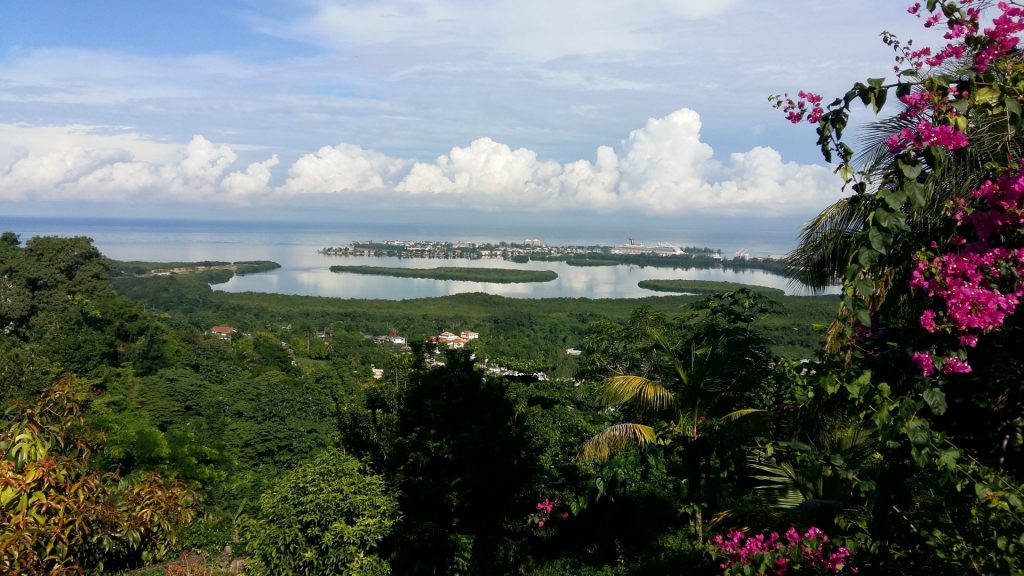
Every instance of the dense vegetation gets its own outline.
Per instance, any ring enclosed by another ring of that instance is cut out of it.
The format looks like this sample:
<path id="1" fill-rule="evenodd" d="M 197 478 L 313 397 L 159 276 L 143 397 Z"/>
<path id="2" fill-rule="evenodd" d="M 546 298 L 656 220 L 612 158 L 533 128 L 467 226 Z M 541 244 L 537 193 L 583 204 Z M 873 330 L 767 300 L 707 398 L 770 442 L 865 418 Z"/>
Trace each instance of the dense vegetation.
<path id="1" fill-rule="evenodd" d="M 446 267 L 424 268 L 405 268 L 351 265 L 346 266 L 337 265 L 329 267 L 332 272 L 377 275 L 408 278 L 422 278 L 438 280 L 445 280 L 502 283 L 545 282 L 552 281 L 558 277 L 557 273 L 550 271 L 543 271 L 497 268 Z"/>
<path id="2" fill-rule="evenodd" d="M 109 263 L 84 239 L 34 238 L 24 245 L 12 234 L 4 234 L 4 335 L 0 352 L 0 379 L 4 406 L 27 406 L 62 374 L 75 373 L 79 378 L 65 381 L 90 438 L 91 458 L 77 458 L 82 474 L 111 472 L 167 490 L 188 490 L 185 509 L 168 511 L 162 531 L 124 551 L 68 552 L 68 559 L 95 570 L 103 559 L 108 570 L 164 557 L 178 545 L 212 553 L 230 542 L 236 531 L 253 564 L 271 572 L 297 570 L 304 552 L 272 535 L 288 521 L 285 512 L 306 505 L 290 499 L 301 486 L 330 482 L 317 466 L 347 471 L 336 486 L 365 485 L 361 477 L 384 477 L 389 489 L 372 498 L 396 497 L 401 514 L 387 521 L 370 509 L 335 512 L 311 490 L 310 502 L 335 527 L 341 514 L 370 518 L 380 532 L 357 546 L 368 559 L 371 549 L 402 573 L 521 565 L 532 569 L 583 562 L 585 546 L 562 559 L 528 520 L 538 501 L 564 493 L 563 501 L 589 493 L 594 471 L 575 457 L 585 441 L 609 421 L 599 407 L 594 335 L 628 320 L 639 303 L 644 315 L 668 320 L 700 300 L 693 297 L 650 298 L 639 301 L 566 299 L 530 301 L 477 294 L 405 302 L 359 301 L 263 294 L 231 294 L 212 291 L 204 271 L 171 275 L 111 275 Z M 452 354 L 443 367 L 426 369 L 420 356 L 363 337 L 399 329 L 415 343 L 446 329 L 474 329 L 482 335 L 472 351 L 513 366 L 548 370 L 553 377 L 590 374 L 584 381 L 485 378 L 466 355 Z M 810 323 L 828 321 L 836 299 L 794 299 L 799 316 L 772 315 L 757 323 L 807 349 L 817 336 Z M 368 465 L 342 468 L 336 454 L 318 464 L 312 458 L 330 448 L 343 448 Z M 205 333 L 214 324 L 237 326 L 241 330 L 229 341 Z M 582 366 L 563 349 L 572 345 L 588 350 Z M 186 524 L 175 545 L 167 533 L 174 523 Z M 371 364 L 384 369 L 385 378 L 376 382 L 369 376 Z M 334 551 L 337 563 L 351 562 L 354 553 Z M 320 536 L 301 546 L 327 546 Z M 620 335 L 625 342 L 643 335 L 642 331 Z M 11 426 L 17 426 L 19 409 L 11 408 Z M 203 511 L 190 524 L 195 504 Z M 604 503 L 586 508 L 602 514 Z"/>
<path id="3" fill-rule="evenodd" d="M 595 259 L 586 259 L 572 258 L 565 260 L 566 264 L 570 266 L 583 267 L 615 266 L 621 264 L 615 260 Z"/>
<path id="4" fill-rule="evenodd" d="M 531 300 L 476 293 L 400 301 L 343 299 L 254 293 L 232 294 L 212 290 L 198 277 L 114 278 L 114 284 L 118 291 L 156 310 L 172 312 L 188 319 L 197 329 L 225 323 L 252 331 L 288 327 L 286 339 L 296 339 L 298 348 L 317 331 L 335 327 L 351 333 L 382 335 L 394 330 L 412 340 L 420 340 L 446 330 L 459 331 L 472 328 L 483 336 L 476 346 L 486 358 L 512 357 L 550 367 L 561 367 L 561 375 L 570 375 L 575 363 L 565 355 L 565 348 L 580 346 L 592 324 L 601 320 L 625 320 L 637 306 L 647 306 L 667 314 L 677 313 L 698 300 L 696 296 L 670 296 L 635 299 L 601 299 L 564 298 Z M 758 326 L 767 334 L 777 354 L 805 358 L 813 356 L 820 347 L 822 329 L 834 316 L 838 300 L 835 296 L 802 297 L 777 295 L 785 314 L 773 314 L 759 320 Z"/>
<path id="5" fill-rule="evenodd" d="M 112 276 L 125 275 L 148 275 L 162 273 L 195 273 L 213 269 L 227 269 L 239 275 L 262 272 L 280 268 L 280 264 L 272 261 L 239 261 L 235 262 L 215 261 L 183 262 L 156 262 L 134 261 L 111 261 L 111 272 Z"/>
<path id="6" fill-rule="evenodd" d="M 654 291 L 695 294 L 711 294 L 732 291 L 743 287 L 745 285 L 729 282 L 699 280 L 654 279 L 638 281 L 638 287 Z M 778 289 L 758 286 L 749 286 L 750 289 L 760 292 L 775 298 L 783 297 L 784 292 Z"/>
<path id="7" fill-rule="evenodd" d="M 720 269 L 737 270 L 758 269 L 780 274 L 786 271 L 785 263 L 781 259 L 737 258 L 723 260 L 720 255 L 706 248 L 699 252 L 663 255 L 651 254 L 614 254 L 609 251 L 605 251 L 574 255 L 541 256 L 535 255 L 525 255 L 512 259 L 519 262 L 538 261 L 563 261 L 572 266 L 586 266 L 627 265 L 645 267 L 659 267 L 679 269 Z"/>
<path id="8" fill-rule="evenodd" d="M 779 99 L 791 119 L 815 122 L 823 150 L 854 191 L 809 224 L 790 273 L 806 282 L 843 281 L 841 298 L 804 299 L 803 320 L 820 301 L 836 312 L 814 359 L 780 358 L 774 337 L 786 312 L 769 292 L 742 288 L 721 293 L 623 302 L 515 301 L 482 295 L 396 303 L 213 292 L 201 275 L 108 278 L 109 264 L 86 239 L 0 237 L 0 391 L 7 413 L 0 435 L 0 569 L 6 573 L 74 574 L 132 567 L 184 548 L 208 554 L 231 544 L 253 574 L 853 574 L 1024 574 L 1024 365 L 1018 353 L 1024 334 L 1017 306 L 1024 293 L 1024 189 L 1020 54 L 1011 50 L 1024 28 L 1024 7 L 999 3 L 997 24 L 983 33 L 971 3 L 926 3 L 929 26 L 946 23 L 951 44 L 936 54 L 896 46 L 903 70 L 894 86 L 873 78 L 824 108 L 818 95 L 801 92 L 798 101 Z M 902 116 L 878 125 L 886 138 L 861 167 L 840 136 L 855 101 L 880 107 L 892 89 L 907 107 Z M 551 378 L 494 371 L 480 360 L 498 351 L 544 364 L 555 357 L 530 352 L 547 339 L 582 350 L 572 363 L 555 366 Z M 422 336 L 460 327 L 477 329 L 482 337 L 467 347 L 434 353 Z M 410 334 L 410 349 L 363 336 L 400 330 Z M 207 332 L 214 323 L 240 328 L 231 334 Z"/>

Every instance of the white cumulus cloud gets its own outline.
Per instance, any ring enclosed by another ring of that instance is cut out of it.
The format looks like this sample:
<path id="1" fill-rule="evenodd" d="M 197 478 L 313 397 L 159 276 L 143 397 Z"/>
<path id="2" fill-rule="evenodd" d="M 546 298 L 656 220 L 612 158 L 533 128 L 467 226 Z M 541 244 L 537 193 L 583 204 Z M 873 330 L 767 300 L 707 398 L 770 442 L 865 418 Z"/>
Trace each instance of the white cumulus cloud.
<path id="1" fill-rule="evenodd" d="M 825 167 L 784 162 L 780 154 L 771 148 L 759 147 L 744 153 L 731 154 L 724 164 L 717 159 L 712 148 L 700 139 L 701 119 L 695 111 L 683 108 L 664 117 L 649 119 L 644 127 L 631 132 L 617 150 L 607 146 L 598 147 L 594 161 L 581 160 L 564 164 L 539 159 L 532 149 L 515 149 L 487 138 L 478 139 L 465 148 L 456 147 L 432 163 L 417 162 L 395 189 L 415 196 L 458 196 L 458 204 L 482 209 L 508 207 L 535 209 L 585 209 L 601 211 L 630 210 L 652 213 L 710 213 L 779 215 L 823 206 L 835 199 L 836 180 Z"/>
<path id="2" fill-rule="evenodd" d="M 0 199 L 5 200 L 167 201 L 178 202 L 246 202 L 248 197 L 265 189 L 270 179 L 270 170 L 277 162 L 276 157 L 262 163 L 254 163 L 242 172 L 226 174 L 238 157 L 230 146 L 214 143 L 197 134 L 184 146 L 156 142 L 144 136 L 107 127 L 0 125 L 0 158 L 13 158 L 0 173 Z"/>
<path id="3" fill-rule="evenodd" d="M 433 163 L 415 163 L 410 172 L 397 186 L 395 190 L 415 195 L 460 195 L 469 197 L 474 205 L 480 208 L 533 206 L 549 197 L 552 192 L 550 182 L 563 170 L 557 162 L 538 160 L 536 152 L 523 148 L 513 150 L 508 145 L 496 142 L 487 137 L 475 140 L 466 148 L 454 147 L 448 155 L 441 156 Z"/>
<path id="4" fill-rule="evenodd" d="M 251 163 L 244 171 L 233 172 L 223 179 L 221 186 L 229 198 L 237 202 L 246 202 L 255 197 L 266 195 L 269 191 L 269 186 L 272 175 L 272 170 L 280 161 L 276 154 L 262 162 Z"/>
<path id="5" fill-rule="evenodd" d="M 721 157 L 701 138 L 702 121 L 697 111 L 681 109 L 659 118 L 652 118 L 615 146 L 599 146 L 592 160 L 582 159 L 566 163 L 540 158 L 536 151 L 482 137 L 427 162 L 403 159 L 351 144 L 325 146 L 294 161 L 276 184 L 274 170 L 279 163 L 277 154 L 237 170 L 238 155 L 230 145 L 215 143 L 198 134 L 182 147 L 157 146 L 146 137 L 89 133 L 81 127 L 68 127 L 69 134 L 47 140 L 36 131 L 27 149 L 3 150 L 4 143 L 18 141 L 8 132 L 33 129 L 0 125 L 0 156 L 13 158 L 0 173 L 0 200 L 60 199 L 240 204 L 292 202 L 299 198 L 312 205 L 331 197 L 345 197 L 349 206 L 387 205 L 397 200 L 408 206 L 520 211 L 571 210 L 604 212 L 625 211 L 661 214 L 781 215 L 812 212 L 834 201 L 838 183 L 827 167 L 786 162 L 776 150 L 763 146 Z M 49 127 L 44 134 L 61 134 Z"/>
<path id="6" fill-rule="evenodd" d="M 336 146 L 324 146 L 315 153 L 302 156 L 289 168 L 287 181 L 278 191 L 286 195 L 343 193 L 348 192 L 380 191 L 391 187 L 393 178 L 403 169 L 407 162 L 350 144 L 340 144 Z"/>

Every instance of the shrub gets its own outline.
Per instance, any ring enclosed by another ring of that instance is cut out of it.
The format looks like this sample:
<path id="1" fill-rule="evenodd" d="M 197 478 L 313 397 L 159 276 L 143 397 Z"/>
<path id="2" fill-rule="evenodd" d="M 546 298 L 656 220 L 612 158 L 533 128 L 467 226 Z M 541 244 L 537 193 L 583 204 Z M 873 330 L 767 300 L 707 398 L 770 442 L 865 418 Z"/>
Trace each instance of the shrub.
<path id="1" fill-rule="evenodd" d="M 396 499 L 388 492 L 383 478 L 372 474 L 355 458 L 336 450 L 329 450 L 322 453 L 288 473 L 273 487 L 261 496 L 255 518 L 242 522 L 246 550 L 251 556 L 252 566 L 257 572 L 282 576 L 298 574 L 383 575 L 391 573 L 388 563 L 376 555 L 376 546 L 390 531 L 398 516 Z"/>

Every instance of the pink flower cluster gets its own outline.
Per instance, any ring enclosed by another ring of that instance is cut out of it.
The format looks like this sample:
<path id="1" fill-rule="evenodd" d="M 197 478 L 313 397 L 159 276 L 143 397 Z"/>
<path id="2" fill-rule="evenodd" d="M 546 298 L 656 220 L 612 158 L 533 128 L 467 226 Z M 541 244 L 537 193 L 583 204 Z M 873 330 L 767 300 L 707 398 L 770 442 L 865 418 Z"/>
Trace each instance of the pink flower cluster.
<path id="1" fill-rule="evenodd" d="M 546 499 L 536 504 L 536 508 L 539 512 L 530 517 L 531 523 L 536 523 L 538 528 L 542 528 L 550 522 L 554 511 L 558 504 L 558 499 L 551 500 Z M 563 521 L 569 518 L 569 512 L 563 512 L 557 515 Z"/>
<path id="2" fill-rule="evenodd" d="M 844 546 L 826 554 L 826 546 L 830 538 L 818 528 L 812 527 L 802 534 L 792 527 L 782 536 L 775 532 L 748 536 L 739 531 L 730 532 L 726 537 L 715 535 L 710 542 L 714 554 L 725 559 L 720 565 L 726 575 L 751 573 L 747 568 L 752 568 L 758 574 L 772 573 L 779 576 L 798 573 L 801 567 L 808 567 L 815 571 L 824 569 L 827 573 L 839 574 L 849 567 L 849 572 L 856 573 L 857 569 L 849 566 L 850 551 Z"/>
<path id="3" fill-rule="evenodd" d="M 932 95 L 930 91 L 919 91 L 903 96 L 898 97 L 906 106 L 905 110 L 898 115 L 902 118 L 917 118 L 930 108 Z"/>
<path id="4" fill-rule="evenodd" d="M 819 122 L 824 113 L 821 103 L 822 97 L 817 94 L 800 90 L 798 93 L 798 100 L 794 100 L 788 97 L 788 94 L 783 97 L 777 97 L 776 108 L 781 107 L 788 120 L 794 124 L 799 123 L 806 118 L 809 123 L 815 124 Z"/>
<path id="5" fill-rule="evenodd" d="M 925 64 L 932 67 L 939 67 L 948 59 L 961 59 L 967 50 L 965 43 L 954 43 L 950 42 L 935 54 L 928 47 L 915 51 L 907 51 L 900 61 L 909 63 L 914 70 L 921 70 Z M 948 40 L 954 40 L 977 34 L 980 11 L 976 8 L 967 8 L 964 12 L 954 15 L 946 20 L 945 24 L 948 30 L 943 37 Z M 943 11 L 937 11 L 929 16 L 924 23 L 925 28 L 931 28 L 942 22 L 946 15 Z M 919 1 L 907 9 L 908 13 L 921 17 L 921 5 Z M 971 4 L 971 0 L 962 0 L 961 5 Z"/>
<path id="6" fill-rule="evenodd" d="M 909 148 L 914 149 L 919 149 L 929 146 L 939 146 L 950 150 L 954 150 L 968 146 L 969 143 L 965 134 L 951 125 L 934 125 L 927 120 L 921 119 L 914 129 L 906 128 L 892 135 L 887 139 L 886 143 L 891 153 L 897 154 Z"/>
<path id="7" fill-rule="evenodd" d="M 945 319 L 956 332 L 984 332 L 1000 327 L 1008 316 L 1014 313 L 1020 297 L 1024 295 L 1024 288 L 1018 282 L 1006 293 L 993 286 L 995 281 L 1001 277 L 1008 266 L 1012 268 L 1014 277 L 1024 274 L 1024 249 L 1011 250 L 1001 247 L 978 252 L 970 251 L 943 254 L 932 258 L 919 260 L 912 274 L 911 287 L 924 289 L 929 296 L 940 298 L 946 304 Z M 927 310 L 922 314 L 920 322 L 922 327 L 933 333 L 939 330 L 936 310 Z"/>
<path id="8" fill-rule="evenodd" d="M 993 20 L 992 27 L 984 28 L 983 35 L 988 41 L 984 48 L 976 55 L 974 65 L 976 70 L 983 73 L 991 62 L 1007 54 L 1017 46 L 1019 39 L 1016 35 L 1024 29 L 1024 8 L 1013 6 L 1005 2 L 999 2 L 998 7 L 1002 13 Z"/>
<path id="9" fill-rule="evenodd" d="M 1009 316 L 1014 315 L 1024 293 L 1024 248 L 1011 248 L 1002 244 L 1024 226 L 1024 169 L 1002 175 L 997 181 L 987 181 L 971 192 L 978 205 L 972 210 L 962 198 L 950 204 L 949 217 L 961 228 L 973 229 L 973 241 L 958 235 L 949 241 L 957 250 L 936 255 L 923 251 L 916 259 L 916 265 L 911 276 L 910 286 L 940 300 L 945 310 L 926 309 L 919 318 L 921 327 L 931 333 L 946 329 L 958 335 L 960 346 L 970 348 L 976 347 L 978 335 L 1000 328 Z M 971 366 L 958 355 L 937 362 L 946 374 L 969 373 Z M 924 376 L 933 375 L 935 363 L 929 353 L 917 352 L 912 359 Z"/>
<path id="10" fill-rule="evenodd" d="M 977 72 L 984 73 L 991 63 L 1012 51 L 1019 43 L 1018 34 L 1024 30 L 1024 9 L 1004 1 L 997 4 L 1000 14 L 993 19 L 991 26 L 985 28 L 979 36 L 981 10 L 977 7 L 968 7 L 974 0 L 960 0 L 960 5 L 965 9 L 947 13 L 946 6 L 930 15 L 923 25 L 928 29 L 937 25 L 945 19 L 945 25 L 948 30 L 943 37 L 948 40 L 971 39 L 972 45 L 981 45 L 974 57 L 974 67 Z M 949 43 L 932 56 L 930 48 L 908 53 L 908 58 L 913 64 L 915 70 L 919 70 L 923 63 L 933 67 L 940 66 L 948 59 L 961 59 L 966 52 L 968 43 L 964 41 L 957 43 Z M 917 2 L 907 9 L 910 14 L 921 16 L 921 3 Z"/>

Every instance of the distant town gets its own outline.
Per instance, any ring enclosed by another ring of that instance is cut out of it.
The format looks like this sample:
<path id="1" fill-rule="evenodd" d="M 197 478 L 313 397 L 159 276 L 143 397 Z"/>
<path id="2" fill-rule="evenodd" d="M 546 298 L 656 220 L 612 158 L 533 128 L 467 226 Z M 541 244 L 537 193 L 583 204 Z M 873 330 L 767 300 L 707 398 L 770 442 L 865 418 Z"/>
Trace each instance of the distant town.
<path id="1" fill-rule="evenodd" d="M 508 242 L 488 243 L 415 240 L 354 241 L 345 246 L 327 247 L 317 250 L 322 254 L 342 256 L 365 256 L 419 258 L 499 258 L 511 260 L 518 256 L 525 256 L 548 260 L 575 256 L 598 255 L 636 255 L 705 257 L 720 261 L 730 259 L 781 260 L 783 256 L 750 257 L 746 250 L 738 250 L 729 258 L 725 257 L 719 249 L 692 246 L 680 247 L 662 243 L 651 246 L 630 239 L 629 243 L 615 246 L 597 245 L 547 245 L 536 239 L 525 239 L 522 243 Z"/>
<path id="2" fill-rule="evenodd" d="M 674 266 L 707 267 L 718 265 L 747 268 L 762 268 L 778 272 L 784 267 L 782 255 L 755 257 L 741 249 L 730 255 L 724 255 L 720 249 L 690 246 L 682 247 L 666 244 L 646 245 L 631 238 L 625 244 L 613 246 L 599 245 L 548 245 L 537 239 L 526 239 L 519 243 L 513 242 L 488 243 L 415 240 L 352 241 L 349 245 L 320 248 L 318 253 L 335 256 L 354 256 L 450 259 L 474 259 L 495 258 L 522 263 L 530 261 L 564 261 L 572 265 L 587 266 L 625 264 L 656 266 Z"/>

